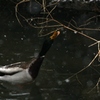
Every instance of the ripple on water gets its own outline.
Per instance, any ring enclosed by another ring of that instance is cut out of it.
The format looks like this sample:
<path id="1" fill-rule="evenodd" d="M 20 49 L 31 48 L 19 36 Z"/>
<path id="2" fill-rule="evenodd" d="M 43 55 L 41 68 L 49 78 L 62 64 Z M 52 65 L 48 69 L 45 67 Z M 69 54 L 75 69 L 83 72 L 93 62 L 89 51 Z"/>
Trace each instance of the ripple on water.
<path id="1" fill-rule="evenodd" d="M 90 87 L 94 85 L 93 82 L 94 81 L 88 80 L 87 82 L 87 86 Z"/>
<path id="2" fill-rule="evenodd" d="M 40 84 L 40 82 L 36 82 L 36 86 L 39 86 Z"/>
<path id="3" fill-rule="evenodd" d="M 1 46 L 4 42 L 4 41 L 0 39 L 0 44 Z"/>
<path id="4" fill-rule="evenodd" d="M 71 81 L 69 79 L 65 79 L 65 82 L 68 83 Z"/>
<path id="5" fill-rule="evenodd" d="M 62 81 L 59 80 L 57 81 L 58 85 L 62 85 Z"/>
<path id="6" fill-rule="evenodd" d="M 10 92 L 9 95 L 12 96 L 23 96 L 30 95 L 30 93 L 14 93 Z"/>
<path id="7" fill-rule="evenodd" d="M 40 52 L 34 52 L 34 57 L 37 57 L 39 53 Z"/>
<path id="8" fill-rule="evenodd" d="M 59 100 L 63 100 L 60 98 L 56 99 Z"/>

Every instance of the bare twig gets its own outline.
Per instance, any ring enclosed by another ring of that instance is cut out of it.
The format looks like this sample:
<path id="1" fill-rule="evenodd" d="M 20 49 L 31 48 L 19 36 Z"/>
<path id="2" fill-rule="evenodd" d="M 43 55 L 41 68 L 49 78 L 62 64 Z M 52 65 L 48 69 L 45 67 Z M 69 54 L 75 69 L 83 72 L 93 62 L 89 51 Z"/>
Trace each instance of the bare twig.
<path id="1" fill-rule="evenodd" d="M 94 90 L 96 87 L 97 89 L 97 93 L 99 93 L 100 91 L 99 87 L 100 79 L 99 77 L 98 81 L 94 87 L 88 92 L 87 91 L 88 94 Z"/>
<path id="2" fill-rule="evenodd" d="M 42 0 L 43 10 L 45 13 L 46 11 L 46 0 Z"/>
<path id="3" fill-rule="evenodd" d="M 39 32 L 38 36 L 41 37 L 46 36 L 53 33 L 54 32 L 58 30 L 60 30 L 64 27 L 59 27 L 61 28 L 58 28 L 55 30 L 49 32 L 49 33 L 42 35 L 40 30 L 40 32 Z"/>
<path id="4" fill-rule="evenodd" d="M 97 57 L 98 55 L 98 53 L 97 53 L 90 63 L 85 67 L 79 71 L 68 78 L 69 79 L 75 76 L 80 73 L 86 69 L 91 66 L 91 65 Z"/>
<path id="5" fill-rule="evenodd" d="M 51 16 L 51 14 L 56 7 L 56 5 L 55 5 L 46 17 L 47 18 L 50 14 Z"/>
<path id="6" fill-rule="evenodd" d="M 98 44 L 98 60 L 100 63 L 100 41 L 98 41 L 88 46 L 90 47 L 96 44 Z"/>
<path id="7" fill-rule="evenodd" d="M 86 19 L 86 23 L 95 18 L 100 17 L 100 15 L 95 15 L 97 16 L 94 16 L 90 18 L 87 20 Z"/>
<path id="8" fill-rule="evenodd" d="M 24 0 L 20 1 L 20 2 L 16 4 L 15 9 L 15 15 L 20 25 L 23 26 L 20 21 L 18 17 L 19 16 L 17 15 L 21 13 L 18 13 L 18 6 L 23 3 L 25 2 L 29 2 L 31 0 Z"/>
<path id="9" fill-rule="evenodd" d="M 76 77 L 76 78 L 80 85 L 83 86 L 83 85 L 79 79 L 77 74 Z"/>
<path id="10" fill-rule="evenodd" d="M 80 32 L 67 26 L 66 26 L 58 21 L 54 19 L 54 21 L 58 23 L 59 24 L 60 24 L 65 28 L 74 32 L 75 33 L 81 34 L 82 35 L 92 40 L 97 42 L 97 40 L 87 35 L 82 32 Z"/>

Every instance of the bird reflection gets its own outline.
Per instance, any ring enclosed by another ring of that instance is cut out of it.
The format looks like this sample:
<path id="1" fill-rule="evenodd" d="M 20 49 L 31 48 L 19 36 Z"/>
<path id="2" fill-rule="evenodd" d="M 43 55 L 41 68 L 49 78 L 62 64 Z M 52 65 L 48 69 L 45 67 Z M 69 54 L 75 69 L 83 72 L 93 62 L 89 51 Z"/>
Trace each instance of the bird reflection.
<path id="1" fill-rule="evenodd" d="M 0 86 L 0 88 L 1 86 L 0 91 L 2 91 L 0 94 L 0 98 L 7 99 L 15 98 L 19 97 L 19 99 L 23 99 L 23 100 L 27 99 L 28 96 L 28 99 L 37 100 L 43 100 L 43 97 L 41 96 L 40 89 L 39 87 L 35 85 L 35 81 L 34 83 L 31 83 L 26 85 L 26 84 L 22 86 L 24 87 L 17 86 L 13 87 L 13 85 L 11 89 L 11 87 L 7 88 L 9 86 L 5 87 L 4 85 L 4 88 L 1 84 Z"/>

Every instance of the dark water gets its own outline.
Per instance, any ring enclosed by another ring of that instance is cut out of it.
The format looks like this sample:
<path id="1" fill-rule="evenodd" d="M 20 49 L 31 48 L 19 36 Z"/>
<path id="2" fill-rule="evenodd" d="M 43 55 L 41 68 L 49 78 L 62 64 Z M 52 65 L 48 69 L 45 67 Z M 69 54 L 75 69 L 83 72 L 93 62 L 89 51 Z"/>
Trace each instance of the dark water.
<path id="1" fill-rule="evenodd" d="M 11 88 L 10 86 L 7 88 L 0 86 L 0 100 L 91 100 L 99 100 L 100 96 L 100 93 L 97 93 L 97 88 L 94 88 L 91 92 L 91 90 L 96 84 L 100 75 L 100 67 L 95 65 L 99 64 L 98 60 L 96 59 L 92 66 L 91 66 L 82 72 L 75 76 L 70 79 L 68 79 L 71 76 L 75 73 L 88 65 L 93 58 L 97 52 L 97 45 L 90 48 L 87 46 L 95 42 L 83 36 L 74 33 L 65 29 L 61 31 L 61 35 L 57 38 L 51 48 L 48 52 L 44 61 L 42 65 L 38 76 L 36 80 L 32 83 L 28 85 L 27 85 L 25 89 L 19 88 L 20 89 Z M 24 27 L 20 26 L 11 10 L 14 8 L 5 7 L 2 12 L 0 16 L 0 21 L 1 19 L 0 26 L 0 65 L 5 65 L 21 61 L 28 61 L 32 58 L 37 56 L 40 50 L 45 37 L 41 37 L 41 38 L 37 35 L 39 31 L 35 29 L 31 28 L 27 25 Z M 77 18 L 78 15 L 75 15 L 76 21 L 77 19 L 78 24 L 82 23 L 83 19 L 85 20 L 86 17 L 91 15 L 90 14 L 84 13 L 85 14 L 80 13 L 83 15 L 80 15 L 80 19 Z M 87 34 L 99 40 L 100 36 L 98 30 L 96 33 L 95 31 L 89 32 L 86 31 Z M 64 17 L 65 17 L 65 15 L 60 17 L 58 15 L 58 19 L 61 18 L 60 20 Z M 96 22 L 96 26 L 95 27 L 99 26 L 99 22 Z M 73 16 L 72 12 L 70 16 Z M 67 79 L 66 83 L 64 79 Z M 91 26 L 93 25 L 95 24 L 91 24 Z M 68 17 L 69 19 L 69 14 Z"/>

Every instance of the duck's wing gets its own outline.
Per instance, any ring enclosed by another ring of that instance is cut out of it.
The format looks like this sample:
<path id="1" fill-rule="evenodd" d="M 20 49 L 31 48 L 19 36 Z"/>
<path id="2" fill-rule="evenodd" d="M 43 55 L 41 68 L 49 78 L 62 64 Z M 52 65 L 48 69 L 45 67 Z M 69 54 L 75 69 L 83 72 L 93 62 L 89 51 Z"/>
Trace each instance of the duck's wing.
<path id="1" fill-rule="evenodd" d="M 26 63 L 24 62 L 19 62 L 15 63 L 3 66 L 5 68 L 16 68 L 17 67 L 22 68 L 22 65 Z"/>
<path id="2" fill-rule="evenodd" d="M 25 69 L 24 67 L 25 63 L 26 62 L 19 62 L 15 63 L 12 64 L 8 65 L 7 65 L 0 67 L 0 76 L 7 75 L 11 75 L 15 73 L 19 72 Z"/>
<path id="3" fill-rule="evenodd" d="M 24 70 L 30 67 L 32 63 L 35 63 L 33 62 L 37 59 L 35 58 L 32 59 L 28 62 L 19 62 L 7 65 L 3 66 L 0 67 L 0 76 L 7 75 L 12 75 L 19 72 Z"/>

